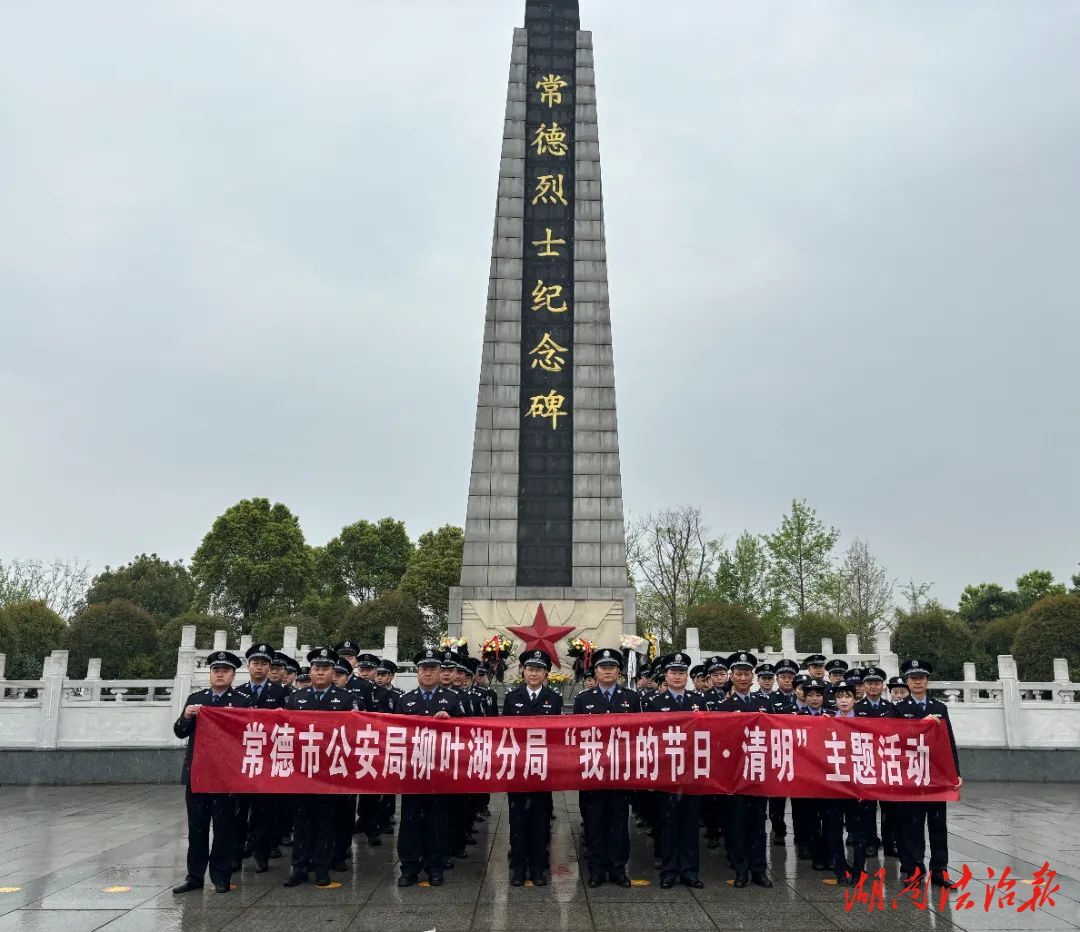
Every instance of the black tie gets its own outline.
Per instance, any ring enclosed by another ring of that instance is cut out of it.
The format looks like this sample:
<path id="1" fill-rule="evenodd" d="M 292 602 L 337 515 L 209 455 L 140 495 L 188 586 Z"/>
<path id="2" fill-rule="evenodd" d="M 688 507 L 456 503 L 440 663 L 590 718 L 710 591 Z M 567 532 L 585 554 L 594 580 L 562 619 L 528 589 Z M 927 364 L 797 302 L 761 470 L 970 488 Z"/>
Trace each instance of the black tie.
<path id="1" fill-rule="evenodd" d="M 683 706 L 683 695 L 676 695 L 676 702 L 677 706 L 681 709 Z"/>
<path id="2" fill-rule="evenodd" d="M 212 705 L 217 706 L 219 703 L 219 697 L 217 694 L 213 694 L 212 699 Z"/>

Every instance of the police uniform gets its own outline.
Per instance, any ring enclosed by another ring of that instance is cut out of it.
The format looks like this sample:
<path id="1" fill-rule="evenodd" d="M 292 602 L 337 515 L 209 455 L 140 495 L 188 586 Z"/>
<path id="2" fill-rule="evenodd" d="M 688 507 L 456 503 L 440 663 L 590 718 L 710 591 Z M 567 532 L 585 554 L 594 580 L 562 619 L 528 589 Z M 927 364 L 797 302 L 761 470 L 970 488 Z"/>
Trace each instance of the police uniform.
<path id="1" fill-rule="evenodd" d="M 885 854 L 893 857 L 897 854 L 892 804 L 885 801 L 870 800 L 866 802 L 867 812 L 867 849 L 866 854 L 869 859 L 877 856 L 879 846 L 884 846 Z M 893 717 L 893 703 L 882 695 L 876 701 L 867 696 L 855 702 L 855 712 L 858 717 Z M 871 682 L 880 682 L 884 684 L 886 677 L 885 671 L 877 667 L 869 667 L 862 670 L 862 679 L 864 686 Z M 881 813 L 881 831 L 879 836 L 877 828 L 877 811 L 880 805 Z"/>
<path id="2" fill-rule="evenodd" d="M 701 796 L 702 820 L 705 832 L 706 847 L 711 850 L 719 847 L 726 815 L 728 796 L 719 794 L 706 794 Z M 726 696 L 725 685 L 714 686 L 710 685 L 703 693 L 709 710 L 715 710 L 724 700 Z M 711 679 L 717 673 L 728 671 L 726 657 L 714 656 L 704 659 L 703 664 L 707 676 Z"/>
<path id="3" fill-rule="evenodd" d="M 831 798 L 822 800 L 824 840 L 829 859 L 829 866 L 833 869 L 838 885 L 849 886 L 857 883 L 865 869 L 869 834 L 868 826 L 871 813 L 868 802 L 852 798 Z M 846 714 L 837 709 L 832 718 L 837 719 L 859 717 L 854 707 L 857 679 L 853 676 L 843 682 L 832 686 L 834 700 L 846 693 L 851 696 L 853 703 L 852 711 Z M 845 825 L 853 848 L 851 864 L 848 864 L 844 842 Z"/>
<path id="4" fill-rule="evenodd" d="M 510 884 L 520 887 L 528 877 L 537 886 L 547 885 L 547 873 L 550 868 L 550 815 L 552 811 L 552 797 L 550 792 L 508 793 L 510 837 Z M 534 693 L 525 682 L 505 695 L 502 715 L 520 717 L 560 715 L 562 711 L 562 695 L 544 683 Z M 552 659 L 544 650 L 536 649 L 525 653 L 519 658 L 524 666 L 535 666 L 551 671 Z"/>
<path id="5" fill-rule="evenodd" d="M 630 792 L 623 790 L 582 790 L 579 795 L 587 842 L 586 860 L 590 887 L 598 887 L 608 880 L 623 888 L 632 885 L 626 872 L 630 854 L 629 827 Z M 617 682 L 610 687 L 597 686 L 578 694 L 574 701 L 573 715 L 635 714 L 641 711 L 641 699 L 634 690 L 622 687 Z M 620 651 L 604 647 L 592 654 L 593 673 L 600 665 L 615 665 L 622 671 L 623 659 Z"/>
<path id="6" fill-rule="evenodd" d="M 402 795 L 397 850 L 401 873 L 397 883 L 400 888 L 416 884 L 422 871 L 427 873 L 431 886 L 442 886 L 444 871 L 450 858 L 448 794 L 419 793 Z M 442 711 L 453 717 L 461 717 L 464 713 L 459 696 L 452 690 L 437 684 L 429 690 L 420 687 L 403 693 L 397 704 L 396 714 L 426 717 L 433 717 Z M 440 665 L 440 653 L 432 648 L 424 648 L 413 658 L 416 667 Z"/>
<path id="7" fill-rule="evenodd" d="M 245 857 L 253 854 L 256 863 L 255 872 L 262 873 L 268 870 L 268 862 L 272 851 L 280 841 L 279 831 L 281 799 L 275 794 L 244 794 L 238 796 L 234 864 L 234 870 L 239 870 Z M 262 709 L 282 708 L 290 691 L 286 686 L 273 683 L 266 679 L 260 685 L 249 682 L 236 687 L 235 692 L 245 697 L 250 707 Z M 250 646 L 245 654 L 246 661 L 265 660 L 271 663 L 280 655 L 270 644 L 261 643 Z M 284 669 L 288 670 L 288 665 L 282 662 Z"/>
<path id="8" fill-rule="evenodd" d="M 780 674 L 789 673 L 796 676 L 799 671 L 798 665 L 794 660 L 782 659 L 773 664 L 763 664 L 758 667 L 770 666 L 778 688 L 764 694 L 772 714 L 793 714 L 797 708 L 797 702 L 794 690 L 786 692 L 779 685 Z M 771 827 L 772 844 L 779 847 L 786 846 L 787 827 L 786 822 L 786 814 L 787 798 L 783 796 L 768 797 L 768 816 Z"/>
<path id="9" fill-rule="evenodd" d="M 824 800 L 813 798 L 792 798 L 792 809 L 797 851 L 799 859 L 811 859 L 814 870 L 824 871 L 829 869 L 829 856 L 825 825 L 826 806 Z M 825 698 L 830 694 L 830 688 L 824 680 L 808 678 L 801 684 L 805 699 L 813 692 L 822 696 L 822 706 L 814 710 L 808 702 L 797 709 L 796 715 L 814 717 L 831 717 L 833 712 L 825 706 Z"/>
<path id="10" fill-rule="evenodd" d="M 701 815 L 701 796 L 676 792 L 659 792 L 659 822 L 660 886 L 666 889 L 679 882 L 694 888 L 703 887 L 700 877 L 699 826 Z M 677 694 L 670 687 L 657 694 L 648 702 L 643 711 L 654 713 L 675 713 L 708 710 L 708 703 L 702 694 L 687 691 Z M 676 652 L 663 659 L 664 672 L 689 670 L 691 657 L 683 652 Z"/>
<path id="11" fill-rule="evenodd" d="M 392 834 L 395 817 L 397 797 L 393 794 L 384 794 L 379 797 L 379 823 L 382 834 Z M 376 673 L 387 673 L 392 677 L 388 684 L 382 687 L 388 692 L 390 711 L 396 714 L 398 701 L 404 693 L 401 689 L 393 685 L 392 678 L 397 674 L 397 664 L 387 658 L 380 658 Z"/>
<path id="12" fill-rule="evenodd" d="M 172 728 L 177 738 L 188 739 L 182 770 L 188 822 L 187 874 L 184 881 L 172 890 L 178 894 L 202 888 L 208 865 L 211 881 L 218 892 L 229 892 L 234 859 L 235 817 L 236 798 L 229 794 L 193 793 L 190 786 L 190 775 L 198 716 L 186 717 L 188 706 L 246 707 L 249 701 L 230 686 L 218 694 L 211 688 L 196 691 L 186 699 L 182 712 Z M 212 670 L 216 667 L 229 668 L 234 672 L 241 664 L 240 658 L 228 651 L 218 650 L 207 656 L 207 665 Z M 210 843 L 211 824 L 214 842 Z"/>
<path id="13" fill-rule="evenodd" d="M 916 874 L 925 875 L 926 840 L 929 836 L 930 857 L 929 866 L 931 881 L 936 886 L 950 887 L 954 886 L 948 878 L 948 837 L 946 817 L 946 804 L 942 802 L 907 802 L 894 804 L 898 825 L 897 844 L 903 877 L 909 878 Z M 960 777 L 958 752 L 947 705 L 927 694 L 921 702 L 910 696 L 894 705 L 893 717 L 908 719 L 920 719 L 933 715 L 938 716 L 946 725 L 956 773 Z M 929 676 L 934 671 L 930 663 L 911 658 L 900 665 L 900 673 L 906 682 L 913 676 Z"/>
<path id="14" fill-rule="evenodd" d="M 341 853 L 341 822 L 344 809 L 337 794 L 302 794 L 298 797 L 293 844 L 291 873 L 284 886 L 291 887 L 304 883 L 309 879 L 309 872 L 314 872 L 316 885 L 324 887 L 331 883 L 329 872 L 332 865 L 335 870 L 345 870 L 346 866 L 338 857 Z M 295 691 L 286 699 L 285 708 L 293 711 L 306 712 L 343 712 L 356 710 L 356 700 L 350 691 L 331 684 L 320 691 L 312 685 Z M 339 658 L 335 650 L 328 647 L 316 647 L 306 655 L 310 666 L 332 667 Z"/>
<path id="15" fill-rule="evenodd" d="M 745 887 L 749 881 L 764 888 L 774 886 L 767 875 L 766 848 L 766 815 L 768 804 L 767 797 L 733 794 L 728 801 L 725 834 L 728 856 L 735 873 L 734 887 Z M 717 711 L 736 713 L 771 713 L 771 700 L 761 692 L 738 693 L 733 684 L 725 700 L 717 707 Z M 737 669 L 754 670 L 757 664 L 757 658 L 746 650 L 729 655 L 727 667 L 733 671 Z"/>

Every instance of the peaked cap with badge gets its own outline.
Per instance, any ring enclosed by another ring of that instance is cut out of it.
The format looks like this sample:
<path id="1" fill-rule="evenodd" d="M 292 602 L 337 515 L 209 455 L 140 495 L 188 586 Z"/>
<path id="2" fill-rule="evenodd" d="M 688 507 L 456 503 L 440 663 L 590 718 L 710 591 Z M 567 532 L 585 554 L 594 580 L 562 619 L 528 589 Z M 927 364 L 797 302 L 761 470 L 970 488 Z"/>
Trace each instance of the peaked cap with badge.
<path id="1" fill-rule="evenodd" d="M 276 652 L 271 645 L 263 643 L 251 645 L 245 653 L 245 658 L 249 661 L 253 659 L 264 659 L 273 662 Z"/>
<path id="2" fill-rule="evenodd" d="M 682 652 L 675 652 L 667 655 L 663 658 L 662 669 L 667 670 L 688 670 L 692 663 L 692 659 L 688 653 Z"/>
<path id="3" fill-rule="evenodd" d="M 900 665 L 900 676 L 906 680 L 907 677 L 915 675 L 923 675 L 928 676 L 933 673 L 933 669 L 932 664 L 923 660 L 915 659 L 909 659 Z"/>
<path id="4" fill-rule="evenodd" d="M 356 642 L 347 639 L 343 641 L 335 647 L 335 649 L 339 655 L 350 656 L 357 656 L 359 652 L 359 648 Z"/>
<path id="5" fill-rule="evenodd" d="M 413 662 L 415 666 L 441 666 L 441 653 L 434 648 L 428 647 L 422 649 L 415 654 L 413 658 Z"/>
<path id="6" fill-rule="evenodd" d="M 804 666 L 808 667 L 812 665 L 819 665 L 824 666 L 827 659 L 824 654 L 812 654 L 806 657 L 804 661 Z"/>
<path id="7" fill-rule="evenodd" d="M 732 653 L 727 659 L 729 669 L 743 668 L 753 670 L 757 663 L 757 658 L 751 653 L 747 651 L 740 651 Z"/>
<path id="8" fill-rule="evenodd" d="M 539 666 L 549 671 L 552 669 L 552 658 L 547 652 L 541 649 L 535 649 L 525 652 L 520 658 L 523 666 Z"/>
<path id="9" fill-rule="evenodd" d="M 328 647 L 315 647 L 307 653 L 306 658 L 310 666 L 321 665 L 333 666 L 338 659 L 338 655 L 335 649 Z"/>
<path id="10" fill-rule="evenodd" d="M 592 655 L 592 659 L 591 663 L 593 668 L 601 664 L 608 665 L 616 665 L 623 670 L 623 653 L 619 650 L 608 648 L 603 648 L 595 651 Z"/>
<path id="11" fill-rule="evenodd" d="M 826 671 L 829 673 L 840 672 L 846 672 L 849 668 L 849 664 L 841 658 L 834 658 L 825 664 Z"/>
<path id="12" fill-rule="evenodd" d="M 778 661 L 774 666 L 774 672 L 777 674 L 788 672 L 795 674 L 799 674 L 799 665 L 794 661 L 786 658 Z"/>
<path id="13" fill-rule="evenodd" d="M 210 653 L 206 659 L 206 663 L 209 668 L 219 667 L 220 666 L 229 667 L 236 671 L 242 664 L 240 658 L 235 654 L 226 650 L 218 650 Z"/>

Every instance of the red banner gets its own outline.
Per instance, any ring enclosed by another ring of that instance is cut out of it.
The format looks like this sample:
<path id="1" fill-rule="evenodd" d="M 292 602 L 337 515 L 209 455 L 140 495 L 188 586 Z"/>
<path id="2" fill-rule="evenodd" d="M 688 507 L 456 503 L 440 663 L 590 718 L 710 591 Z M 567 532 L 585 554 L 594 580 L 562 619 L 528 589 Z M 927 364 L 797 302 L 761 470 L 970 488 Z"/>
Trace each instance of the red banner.
<path id="1" fill-rule="evenodd" d="M 608 789 L 680 791 L 693 794 L 740 794 L 793 797 L 882 799 L 896 801 L 954 801 L 959 798 L 947 727 L 935 720 L 853 719 L 748 713 L 691 713 L 447 719 L 352 712 L 345 713 L 203 707 L 199 715 L 191 780 L 194 792 L 239 793 L 407 793 L 484 793 Z"/>

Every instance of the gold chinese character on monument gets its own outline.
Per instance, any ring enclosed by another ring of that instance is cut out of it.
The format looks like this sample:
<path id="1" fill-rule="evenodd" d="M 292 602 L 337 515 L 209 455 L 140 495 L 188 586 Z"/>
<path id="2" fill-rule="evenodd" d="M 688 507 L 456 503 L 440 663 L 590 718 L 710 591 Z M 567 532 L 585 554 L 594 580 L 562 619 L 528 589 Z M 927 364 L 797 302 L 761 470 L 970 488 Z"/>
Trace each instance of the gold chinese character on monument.
<path id="1" fill-rule="evenodd" d="M 538 203 L 551 204 L 560 203 L 565 206 L 569 204 L 564 195 L 564 175 L 561 173 L 557 175 L 543 175 L 539 176 L 536 187 L 536 193 L 532 201 L 533 206 Z"/>
<path id="2" fill-rule="evenodd" d="M 539 357 L 532 361 L 532 368 L 539 367 L 545 371 L 552 372 L 561 372 L 565 364 L 565 359 L 557 354 L 567 352 L 567 348 L 561 346 L 554 341 L 549 333 L 545 333 L 538 345 L 531 350 L 529 355 Z"/>
<path id="3" fill-rule="evenodd" d="M 567 416 L 567 412 L 561 410 L 566 399 L 563 395 L 559 394 L 553 389 L 546 395 L 531 396 L 531 408 L 525 416 L 530 417 L 550 418 L 552 422 L 552 429 L 556 431 L 558 424 L 558 418 Z"/>
<path id="4" fill-rule="evenodd" d="M 542 280 L 538 280 L 537 284 L 532 293 L 533 300 L 532 311 L 539 311 L 546 310 L 552 313 L 565 313 L 569 307 L 564 299 L 561 306 L 555 306 L 554 302 L 562 298 L 563 285 L 546 285 Z"/>
<path id="5" fill-rule="evenodd" d="M 538 155 L 550 154 L 557 157 L 566 156 L 568 151 L 566 143 L 567 134 L 556 122 L 549 127 L 542 123 L 537 131 L 532 143 L 536 147 Z"/>
<path id="6" fill-rule="evenodd" d="M 562 76 L 553 74 L 549 74 L 536 82 L 535 87 L 542 91 L 540 100 L 551 108 L 556 104 L 562 104 L 562 98 L 561 89 L 565 88 L 569 86 Z"/>
<path id="7" fill-rule="evenodd" d="M 532 241 L 532 245 L 544 248 L 538 252 L 536 256 L 545 257 L 559 256 L 561 254 L 557 251 L 551 248 L 556 245 L 566 245 L 565 239 L 552 239 L 552 229 L 546 228 L 546 235 L 545 239 L 538 241 Z"/>

